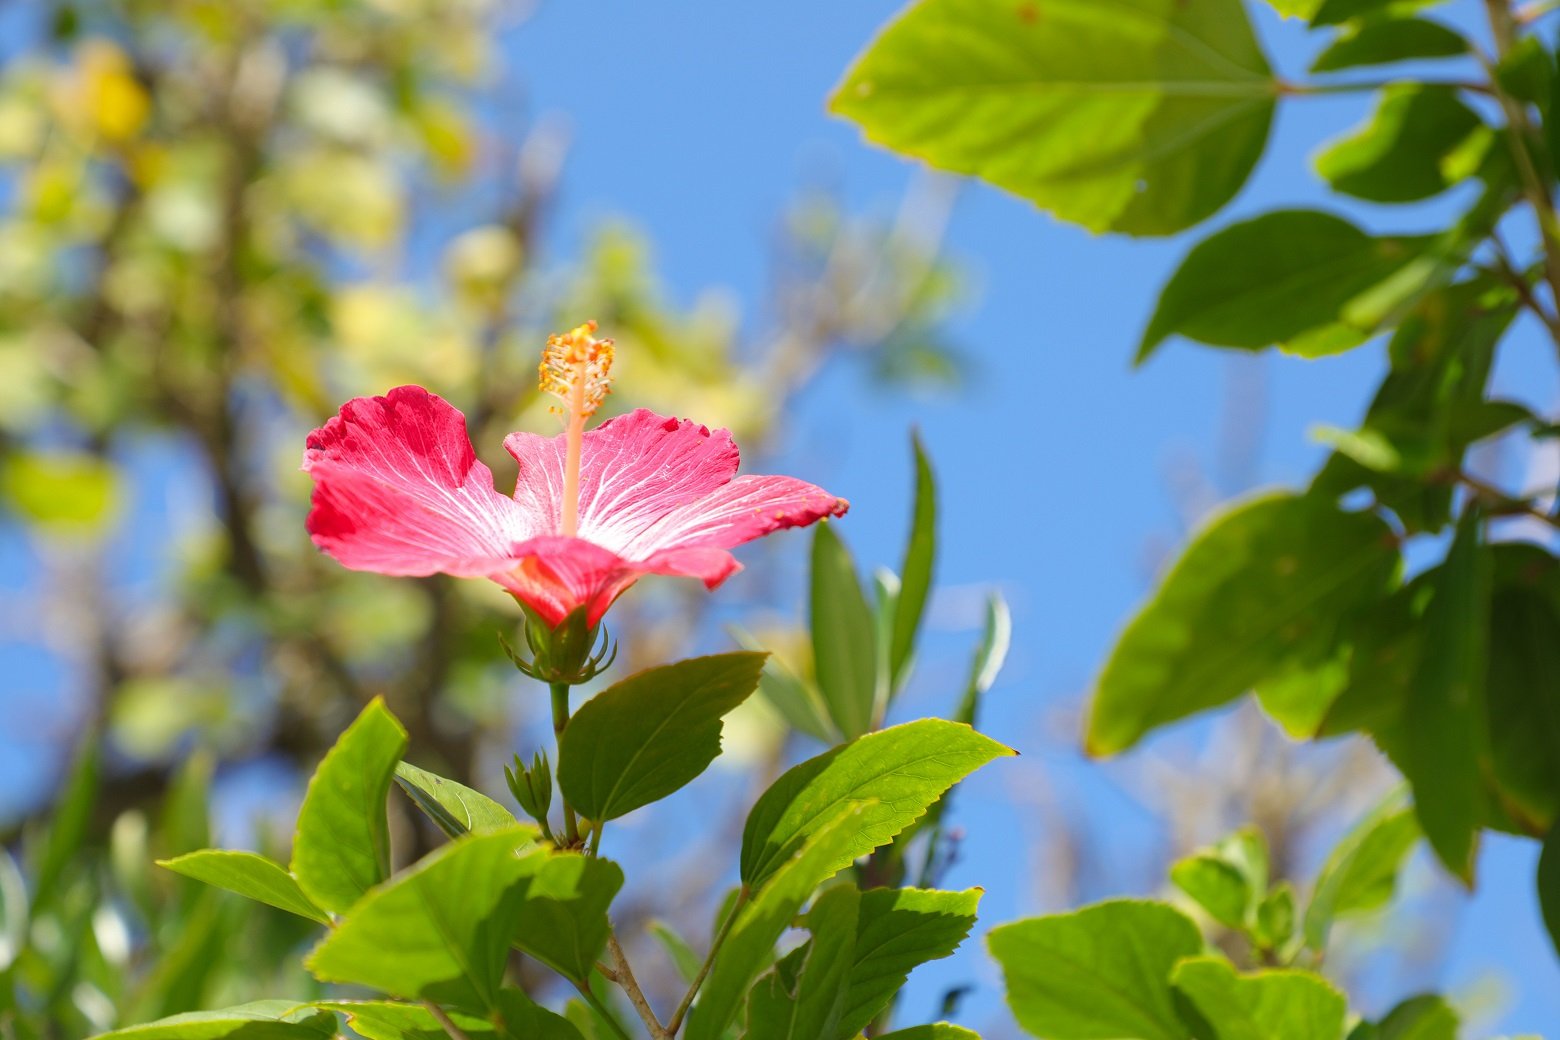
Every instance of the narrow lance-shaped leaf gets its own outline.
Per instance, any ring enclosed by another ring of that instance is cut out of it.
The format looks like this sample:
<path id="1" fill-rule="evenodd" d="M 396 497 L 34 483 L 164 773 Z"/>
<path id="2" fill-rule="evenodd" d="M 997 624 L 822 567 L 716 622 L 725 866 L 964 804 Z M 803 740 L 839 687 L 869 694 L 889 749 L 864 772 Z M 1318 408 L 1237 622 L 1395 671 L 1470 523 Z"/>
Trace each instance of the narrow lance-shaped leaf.
<path id="1" fill-rule="evenodd" d="M 1307 945 L 1318 952 L 1325 951 L 1330 928 L 1335 920 L 1349 914 L 1378 909 L 1390 900 L 1402 864 L 1420 837 L 1420 831 L 1403 791 L 1391 795 L 1340 840 L 1319 873 L 1304 921 L 1304 936 Z"/>
<path id="2" fill-rule="evenodd" d="M 1030 1033 L 1053 1040 L 1098 1040 L 1105 1037 L 1131 1037 L 1140 1040 L 1185 1040 L 1187 1032 L 1176 1011 L 1169 978 L 1177 962 L 1202 952 L 1204 940 L 1192 920 L 1167 905 L 1145 901 L 1115 900 L 1066 914 L 1029 919 L 999 926 L 987 934 L 988 949 L 1001 966 L 1006 982 L 1008 1003 L 1019 1023 Z"/>
<path id="3" fill-rule="evenodd" d="M 890 689 L 897 692 L 907 675 L 932 581 L 936 550 L 937 495 L 935 478 L 930 463 L 918 434 L 912 438 L 915 467 L 915 494 L 911 529 L 899 575 L 901 583 L 895 607 L 889 653 Z"/>
<path id="4" fill-rule="evenodd" d="M 1217 517 L 1198 534 L 1118 641 L 1100 678 L 1090 711 L 1087 745 L 1092 754 L 1112 754 L 1126 749 L 1159 726 L 1228 702 L 1295 661 L 1310 660 L 1333 641 L 1342 620 L 1386 595 L 1398 571 L 1398 554 L 1390 528 L 1373 514 L 1347 512 L 1318 497 L 1276 494 L 1249 501 Z"/>
<path id="5" fill-rule="evenodd" d="M 1020 5 L 996 0 L 919 0 L 886 27 L 855 64 L 831 100 L 831 110 L 857 123 L 868 139 L 946 170 L 979 177 L 1022 196 L 1061 219 L 1095 230 L 1145 235 L 1169 234 L 1201 221 L 1223 206 L 1242 185 L 1263 149 L 1279 90 L 1238 0 L 1053 0 Z"/>
<path id="6" fill-rule="evenodd" d="M 742 703 L 757 688 L 766 654 L 738 652 L 687 660 L 638 673 L 607 688 L 585 703 L 568 723 L 559 750 L 558 778 L 561 790 L 576 810 L 593 821 L 611 820 L 672 794 L 703 772 L 721 751 L 722 717 Z"/>
<path id="7" fill-rule="evenodd" d="M 817 683 L 832 720 L 846 740 L 857 737 L 871 729 L 878 690 L 878 642 L 874 617 L 862 590 L 851 555 L 829 523 L 819 523 L 814 534 L 811 562 L 810 620 Z"/>
<path id="8" fill-rule="evenodd" d="M 938 719 L 924 719 L 874 733 L 794 767 L 775 782 L 757 801 L 744 828 L 741 858 L 741 877 L 750 888 L 757 888 L 796 853 L 814 831 L 844 806 L 863 802 L 871 805 L 837 862 L 825 864 L 829 874 L 887 842 L 921 815 L 953 784 L 989 761 L 1013 751 L 966 726 Z"/>
<path id="9" fill-rule="evenodd" d="M 390 869 L 386 801 L 393 771 L 406 749 L 407 733 L 377 697 L 341 736 L 316 769 L 300 809 L 290 868 L 300 887 L 315 904 L 328 911 L 342 913 L 371 887 L 388 877 Z"/>
<path id="10" fill-rule="evenodd" d="M 1471 884 L 1477 833 L 1485 811 L 1480 761 L 1485 751 L 1484 696 L 1489 598 L 1489 558 L 1482 541 L 1482 516 L 1476 508 L 1463 513 L 1452 546 L 1434 581 L 1434 593 L 1425 614 L 1426 642 L 1410 689 L 1400 764 L 1414 792 L 1415 812 L 1428 841 L 1444 865 L 1467 884 Z"/>

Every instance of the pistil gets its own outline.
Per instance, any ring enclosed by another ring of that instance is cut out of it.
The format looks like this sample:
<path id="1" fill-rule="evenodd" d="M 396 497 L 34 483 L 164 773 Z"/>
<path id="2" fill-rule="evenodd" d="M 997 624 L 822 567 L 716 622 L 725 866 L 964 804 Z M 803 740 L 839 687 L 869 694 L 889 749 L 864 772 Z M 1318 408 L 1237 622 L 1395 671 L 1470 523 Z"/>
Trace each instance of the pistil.
<path id="1" fill-rule="evenodd" d="M 579 488 L 583 435 L 587 423 L 599 408 L 610 391 L 610 370 L 614 355 L 611 339 L 595 339 L 596 322 L 589 321 L 567 333 L 549 337 L 539 368 L 540 388 L 556 397 L 562 403 L 553 410 L 565 415 L 565 463 L 563 497 L 560 510 L 560 532 L 566 536 L 578 535 Z"/>

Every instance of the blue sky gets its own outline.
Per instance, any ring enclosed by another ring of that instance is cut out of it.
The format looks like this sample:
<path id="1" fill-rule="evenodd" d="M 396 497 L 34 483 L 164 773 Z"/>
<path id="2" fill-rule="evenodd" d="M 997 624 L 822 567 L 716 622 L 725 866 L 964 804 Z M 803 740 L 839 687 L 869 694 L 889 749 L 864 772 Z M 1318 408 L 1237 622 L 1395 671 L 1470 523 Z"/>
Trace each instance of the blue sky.
<path id="1" fill-rule="evenodd" d="M 1007 671 L 989 699 L 983 729 L 1025 752 L 1020 764 L 992 766 L 961 789 L 956 812 L 968 831 L 964 859 L 946 883 L 986 887 L 980 928 L 1042 910 L 1049 820 L 1036 806 L 1050 798 L 1063 816 L 1086 821 L 1099 846 L 1084 886 L 1090 897 L 1152 893 L 1157 877 L 1144 865 L 1163 852 L 1164 828 L 1130 792 L 1134 760 L 1098 765 L 1081 759 L 1067 729 L 1117 631 L 1151 586 L 1154 560 L 1186 536 L 1182 478 L 1205 477 L 1207 499 L 1305 481 L 1323 456 L 1307 431 L 1318 423 L 1352 425 L 1384 368 L 1379 344 L 1319 362 L 1225 354 L 1176 342 L 1137 372 L 1128 364 L 1158 288 L 1190 242 L 1093 237 L 974 182 L 962 188 L 946 242 L 976 289 L 948 330 L 973 360 L 965 392 L 917 399 L 880 392 L 850 363 L 831 367 L 805 399 L 787 447 L 787 468 L 853 500 L 841 529 L 865 565 L 898 558 L 910 491 L 905 432 L 918 425 L 938 468 L 943 495 L 940 587 L 925 666 L 906 697 L 903 712 L 946 710 L 974 635 L 979 591 L 997 584 L 1013 604 L 1016 641 Z M 603 220 L 630 217 L 654 242 L 657 270 L 683 304 L 710 287 L 727 287 L 744 302 L 761 298 L 775 216 L 806 184 L 831 183 L 854 210 L 891 216 L 915 172 L 913 165 L 861 142 L 853 128 L 826 115 L 823 100 L 855 54 L 899 5 L 889 1 L 641 4 L 553 0 L 515 31 L 506 48 L 527 118 L 555 113 L 569 120 L 573 142 L 552 252 L 570 256 Z M 1449 929 L 1453 948 L 1445 961 L 1401 970 L 1373 962 L 1365 1009 L 1432 987 L 1478 998 L 1488 977 L 1501 978 L 1505 996 L 1489 1030 L 1533 1031 L 1560 1023 L 1560 967 L 1541 930 L 1532 893 L 1533 843 L 1489 841 L 1475 899 L 1459 900 L 1421 863 L 1414 904 Z M 1309 176 L 1306 156 L 1365 112 L 1362 98 L 1293 101 L 1282 109 L 1258 174 L 1214 225 L 1279 206 L 1326 205 L 1376 228 L 1419 230 L 1453 211 L 1459 198 L 1385 211 L 1341 206 Z M 1002 1011 L 997 973 L 974 940 L 956 957 L 921 970 L 907 995 L 907 1015 L 929 1015 L 943 987 L 974 982 L 963 1020 L 994 1038 L 1016 1034 Z M 1528 326 L 1507 345 L 1498 378 L 1504 391 L 1551 409 L 1557 393 L 1548 345 Z M 1260 34 L 1280 73 L 1298 78 L 1317 41 L 1252 3 Z M 68 688 L 67 676 L 45 652 L 6 641 L 0 659 L 51 697 Z M 1220 441 L 1232 393 L 1261 419 L 1239 437 L 1233 463 Z M 0 581 L 25 589 L 32 567 L 14 538 L 0 537 Z M 165 458 L 147 463 L 140 499 L 156 505 L 175 493 Z M 1150 742 L 1146 755 L 1194 748 L 1208 727 L 1194 725 Z M 39 758 L 9 761 L 8 781 L 47 785 L 48 770 Z M 1457 21 L 1472 25 L 1479 5 L 1465 0 L 1446 6 Z M 1520 459 L 1499 472 L 1510 487 L 1521 481 Z"/>
<path id="2" fill-rule="evenodd" d="M 952 336 L 975 358 L 970 388 L 958 396 L 911 400 L 874 392 L 849 364 L 831 369 L 803 405 L 791 466 L 853 500 L 842 528 L 865 563 L 896 559 L 910 491 L 903 431 L 918 424 L 938 465 L 944 501 L 940 582 L 950 591 L 936 617 L 952 628 L 969 620 L 969 591 L 996 582 L 1013 601 L 1016 636 L 1010 667 L 991 698 L 985 729 L 1043 761 L 1014 780 L 993 767 L 968 784 L 957 810 L 969 829 L 967 856 L 948 883 L 985 885 L 984 925 L 1036 910 L 1036 851 L 1015 847 L 1014 835 L 1043 842 L 1025 786 L 1043 776 L 1072 812 L 1090 819 L 1108 850 L 1156 852 L 1162 836 L 1152 814 L 1121 792 L 1122 766 L 1088 764 L 1055 738 L 1054 717 L 1080 701 L 1118 629 L 1149 588 L 1155 551 L 1180 542 L 1186 529 L 1168 474 L 1201 471 L 1218 495 L 1304 482 L 1323 455 L 1307 433 L 1314 424 L 1356 422 L 1384 367 L 1379 344 L 1321 362 L 1230 355 L 1175 342 L 1139 372 L 1128 365 L 1158 288 L 1189 242 L 1091 237 L 991 188 L 970 183 L 961 194 L 948 234 L 948 248 L 974 277 L 979 295 L 951 323 Z M 544 5 L 516 35 L 510 54 L 532 111 L 566 113 L 574 135 L 558 243 L 567 249 L 604 218 L 630 214 L 654 241 L 659 270 L 685 303 L 706 286 L 729 286 L 750 301 L 763 290 L 766 239 L 776 213 L 800 186 L 826 178 L 855 209 L 890 216 L 914 171 L 912 164 L 861 142 L 853 128 L 827 115 L 823 101 L 854 55 L 899 5 L 894 2 L 634 5 L 576 0 Z M 1466 903 L 1443 893 L 1423 911 L 1445 916 L 1453 951 L 1443 964 L 1371 975 L 1391 997 L 1439 986 L 1474 996 L 1492 973 L 1503 979 L 1505 1013 L 1480 1024 L 1512 1032 L 1560 1024 L 1560 970 L 1538 923 L 1532 891 L 1533 843 L 1491 841 L 1482 860 L 1479 895 Z M 1326 196 L 1309 174 L 1308 153 L 1364 115 L 1363 98 L 1292 101 L 1279 113 L 1269 150 L 1252 182 L 1214 224 L 1284 205 L 1322 205 L 1378 228 L 1419 229 L 1451 212 L 1458 198 L 1391 210 L 1344 206 Z M 994 972 L 973 943 L 958 958 L 924 969 L 913 981 L 909 1008 L 925 1013 L 944 985 L 976 981 L 966 1022 L 982 1027 L 1002 1021 Z M 1503 389 L 1549 408 L 1556 394 L 1545 343 L 1528 327 L 1506 346 L 1499 377 Z M 1298 78 L 1318 42 L 1259 3 L 1250 6 L 1271 59 L 1281 73 Z M 1241 444 L 1256 463 L 1230 465 L 1219 448 L 1230 386 L 1262 419 Z M 906 708 L 935 709 L 956 666 L 928 666 Z M 1153 880 L 1105 873 L 1092 895 L 1144 890 Z M 1461 24 L 1475 25 L 1479 5 L 1463 1 L 1445 8 Z M 974 635 L 948 633 L 932 644 L 956 656 Z M 1520 459 L 1502 473 L 1520 482 Z"/>

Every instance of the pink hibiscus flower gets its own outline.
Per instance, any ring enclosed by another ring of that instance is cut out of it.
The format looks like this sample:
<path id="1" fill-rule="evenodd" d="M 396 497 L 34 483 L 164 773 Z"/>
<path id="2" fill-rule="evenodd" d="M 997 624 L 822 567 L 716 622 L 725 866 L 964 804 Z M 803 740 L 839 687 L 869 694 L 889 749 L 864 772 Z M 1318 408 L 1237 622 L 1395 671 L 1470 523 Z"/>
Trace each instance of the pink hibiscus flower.
<path id="1" fill-rule="evenodd" d="M 514 432 L 503 443 L 520 467 L 513 497 L 496 492 L 491 471 L 476 456 L 460 411 L 420 386 L 398 386 L 383 397 L 355 398 L 308 438 L 302 466 L 316 481 L 307 527 L 316 545 L 348 568 L 393 575 L 422 576 L 438 573 L 495 580 L 552 627 L 581 606 L 592 629 L 619 595 L 645 573 L 700 578 L 711 590 L 741 567 L 728 550 L 770 532 L 845 514 L 848 503 L 805 481 L 783 476 L 736 475 L 740 453 L 729 432 L 639 409 L 585 431 L 585 425 L 607 395 L 612 342 L 593 338 L 594 322 L 550 340 L 541 366 L 542 388 L 561 399 L 566 432 L 550 437 Z"/>

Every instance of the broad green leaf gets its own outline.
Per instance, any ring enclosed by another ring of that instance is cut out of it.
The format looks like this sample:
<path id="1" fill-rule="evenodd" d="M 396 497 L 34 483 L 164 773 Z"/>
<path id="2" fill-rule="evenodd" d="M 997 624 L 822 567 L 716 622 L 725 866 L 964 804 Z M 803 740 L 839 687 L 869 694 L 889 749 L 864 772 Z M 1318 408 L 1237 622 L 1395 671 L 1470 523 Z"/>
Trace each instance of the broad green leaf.
<path id="1" fill-rule="evenodd" d="M 1332 851 L 1318 875 L 1304 921 L 1304 936 L 1307 947 L 1324 953 L 1333 921 L 1348 915 L 1378 909 L 1390 900 L 1403 862 L 1420 838 L 1420 831 L 1412 809 L 1408 807 L 1402 792 L 1396 792 L 1350 830 Z"/>
<path id="2" fill-rule="evenodd" d="M 810 620 L 817 683 L 832 721 L 848 741 L 870 730 L 878 700 L 877 634 L 874 618 L 861 587 L 851 555 L 829 522 L 817 524 L 812 545 L 811 565 Z"/>
<path id="3" fill-rule="evenodd" d="M 1544 841 L 1540 855 L 1536 875 L 1536 884 L 1541 913 L 1556 953 L 1560 955 L 1560 822 L 1557 822 Z"/>
<path id="4" fill-rule="evenodd" d="M 1258 830 L 1247 827 L 1226 838 L 1213 847 L 1200 850 L 1172 865 L 1169 875 L 1172 882 L 1207 911 L 1214 919 L 1231 928 L 1246 929 L 1254 923 L 1256 911 L 1267 891 L 1269 865 L 1266 841 Z"/>
<path id="5" fill-rule="evenodd" d="M 510 830 L 469 834 L 449 842 L 391 880 L 369 891 L 307 956 L 304 964 L 319 980 L 367 985 L 395 996 L 416 997 L 488 1009 L 495 1008 L 507 951 L 518 920 L 523 879 L 551 855 L 540 849 L 521 860 L 515 850 L 530 841 L 530 829 L 516 826 Z"/>
<path id="6" fill-rule="evenodd" d="M 893 1031 L 880 1035 L 878 1040 L 982 1040 L 978 1034 L 963 1027 L 944 1022 L 940 1022 Z"/>
<path id="7" fill-rule="evenodd" d="M 1416 815 L 1427 840 L 1445 866 L 1467 884 L 1471 884 L 1478 830 L 1485 814 L 1480 760 L 1487 745 L 1484 727 L 1484 695 L 1490 595 L 1490 559 L 1482 540 L 1482 516 L 1477 509 L 1465 510 L 1445 562 L 1434 579 L 1434 594 L 1425 613 L 1425 643 L 1408 695 L 1400 765 L 1413 790 Z"/>
<path id="8" fill-rule="evenodd" d="M 344 1014 L 354 1033 L 368 1040 L 449 1040 L 449 1035 L 443 1026 L 424 1005 L 382 1001 L 325 1001 L 314 1004 L 320 1009 Z M 491 1023 L 479 1017 L 456 1010 L 445 1010 L 448 1017 L 468 1040 L 498 1040 L 499 1035 Z"/>
<path id="9" fill-rule="evenodd" d="M 402 761 L 396 765 L 394 772 L 395 783 L 452 839 L 468 832 L 515 827 L 518 822 L 514 815 L 497 802 L 480 792 Z"/>
<path id="10" fill-rule="evenodd" d="M 445 1013 L 467 1040 L 581 1040 L 581 1033 L 565 1018 L 537 1005 L 517 989 L 507 988 L 500 993 L 502 1026 L 457 1010 L 446 1009 Z M 380 1001 L 326 1001 L 313 1006 L 345 1014 L 353 1031 L 367 1040 L 449 1040 L 448 1032 L 423 1005 Z"/>
<path id="11" fill-rule="evenodd" d="M 303 892 L 320 908 L 337 913 L 345 912 L 367 890 L 387 877 L 390 870 L 386 799 L 394 770 L 406 748 L 407 734 L 378 697 L 370 703 L 325 756 L 314 773 L 299 812 L 290 869 Z"/>
<path id="12" fill-rule="evenodd" d="M 54 452 L 33 454 L 14 452 L 6 455 L 0 465 L 0 494 L 20 516 L 43 531 L 54 534 L 89 534 L 97 532 L 113 519 L 121 494 L 118 471 L 110 462 L 87 454 Z"/>
<path id="13" fill-rule="evenodd" d="M 1376 66 L 1406 61 L 1458 56 L 1468 51 L 1468 41 L 1457 32 L 1436 22 L 1413 17 L 1364 23 L 1354 32 L 1341 34 L 1314 60 L 1310 72 L 1323 73 L 1365 66 Z"/>
<path id="14" fill-rule="evenodd" d="M 1179 335 L 1208 345 L 1253 350 L 1291 341 L 1305 333 L 1343 323 L 1364 334 L 1372 329 L 1353 325 L 1349 305 L 1402 270 L 1428 247 L 1428 237 L 1372 237 L 1340 217 L 1311 209 L 1274 211 L 1224 228 L 1193 247 L 1164 288 L 1140 344 L 1136 360 L 1141 364 L 1170 335 Z"/>
<path id="15" fill-rule="evenodd" d="M 746 1040 L 820 1040 L 842 1032 L 846 1037 L 855 1035 L 855 1030 L 841 1031 L 840 1023 L 851 978 L 862 894 L 852 885 L 838 885 L 821 893 L 806 920 L 811 935 L 793 971 L 784 961 L 762 979 L 748 998 Z"/>
<path id="16" fill-rule="evenodd" d="M 938 719 L 922 719 L 861 737 L 850 744 L 801 763 L 780 777 L 759 799 L 751 811 L 744 830 L 741 857 L 741 878 L 748 887 L 756 890 L 799 850 L 820 825 L 832 819 L 842 806 L 870 803 L 849 843 L 834 862 L 825 862 L 815 883 L 861 856 L 884 844 L 919 817 L 955 782 L 997 757 L 1014 752 L 965 725 Z"/>
<path id="17" fill-rule="evenodd" d="M 544 853 L 521 860 L 528 880 L 516 915 L 519 923 L 512 936 L 515 945 L 573 981 L 582 982 L 589 977 L 605 946 L 610 928 L 608 909 L 624 881 L 622 869 L 611 860 L 572 853 Z"/>
<path id="18" fill-rule="evenodd" d="M 1192 957 L 1176 965 L 1172 984 L 1195 1008 L 1205 1026 L 1212 1030 L 1210 1040 L 1342 1040 L 1348 1008 L 1346 998 L 1319 975 L 1299 970 L 1270 970 L 1241 975 L 1222 957 Z"/>
<path id="19" fill-rule="evenodd" d="M 1029 200 L 1057 217 L 1096 231 L 1149 235 L 1172 234 L 1211 216 L 1239 190 L 1263 150 L 1279 89 L 1238 0 L 1053 0 L 1032 6 L 993 0 L 919 0 L 888 25 L 855 64 L 831 100 L 831 110 L 857 123 L 869 140 L 946 170 L 977 176 Z"/>
<path id="20" fill-rule="evenodd" d="M 1397 573 L 1398 555 L 1390 528 L 1372 514 L 1346 512 L 1319 498 L 1280 493 L 1257 498 L 1229 510 L 1204 527 L 1164 579 L 1155 595 L 1124 631 L 1104 669 L 1091 708 L 1087 744 L 1091 754 L 1113 754 L 1131 746 L 1156 727 L 1226 703 L 1293 662 L 1312 659 L 1319 649 L 1329 647 L 1345 618 L 1386 594 Z"/>
<path id="21" fill-rule="evenodd" d="M 158 861 L 159 865 L 180 874 L 321 923 L 330 924 L 330 917 L 307 897 L 287 869 L 263 856 L 245 851 L 206 849 L 170 859 Z"/>
<path id="22" fill-rule="evenodd" d="M 1420 8 L 1437 5 L 1443 0 L 1321 0 L 1320 4 L 1315 4 L 1311 20 L 1313 28 L 1341 24 L 1358 19 L 1362 20 L 1383 14 L 1401 15 Z"/>
<path id="23" fill-rule="evenodd" d="M 1532 834 L 1543 834 L 1560 816 L 1560 694 L 1560 606 L 1557 602 L 1553 558 L 1534 548 L 1548 572 L 1551 588 L 1544 589 L 1503 581 L 1491 598 L 1486 684 L 1486 719 L 1489 735 L 1489 764 L 1505 810 Z"/>
<path id="24" fill-rule="evenodd" d="M 263 1000 L 214 1011 L 201 1011 L 174 1015 L 155 1022 L 125 1028 L 99 1035 L 95 1040 L 235 1040 L 326 1040 L 336 1035 L 336 1015 L 296 1001 L 280 1000 Z"/>
<path id="25" fill-rule="evenodd" d="M 934 474 L 918 434 L 912 438 L 915 466 L 915 495 L 911 528 L 899 577 L 901 582 L 893 617 L 893 628 L 889 651 L 890 690 L 897 690 L 906 678 L 932 581 L 936 549 L 937 494 Z"/>
<path id="26" fill-rule="evenodd" d="M 1459 1017 L 1455 1009 L 1443 998 L 1437 995 L 1427 994 L 1407 999 L 1397 1005 L 1376 1024 L 1376 1040 L 1459 1040 Z"/>
<path id="27" fill-rule="evenodd" d="M 1185 1040 L 1186 1032 L 1175 1010 L 1169 977 L 1178 961 L 1201 953 L 1203 940 L 1194 922 L 1165 904 L 1115 899 L 1070 913 L 1028 919 L 992 928 L 986 940 L 991 953 L 1003 969 L 1009 1006 L 1020 1024 L 1033 1035 L 1053 1040 L 1095 1040 L 1132 1037 L 1136 1040 Z"/>
<path id="28" fill-rule="evenodd" d="M 771 870 L 762 884 L 751 885 L 752 899 L 738 909 L 728 937 L 714 961 L 711 972 L 688 1020 L 686 1040 L 719 1040 L 735 1017 L 753 982 L 768 962 L 775 944 L 815 888 L 854 858 L 858 832 L 876 807 L 874 802 L 858 802 L 836 807 L 828 818 L 814 826 L 794 854 Z"/>
<path id="29" fill-rule="evenodd" d="M 561 791 L 579 813 L 594 821 L 612 820 L 675 792 L 702 773 L 721 751 L 722 718 L 757 689 L 766 654 L 736 652 L 687 660 L 637 673 L 603 690 L 580 707 L 564 732 L 559 750 L 558 779 Z"/>
<path id="30" fill-rule="evenodd" d="M 1403 203 L 1433 197 L 1457 182 L 1446 170 L 1446 161 L 1470 135 L 1484 125 L 1476 113 L 1461 101 L 1454 89 L 1403 82 L 1389 86 L 1381 92 L 1379 105 L 1366 124 L 1329 145 L 1315 159 L 1315 170 L 1337 192 L 1380 203 Z"/>
<path id="31" fill-rule="evenodd" d="M 841 1040 L 847 1040 L 866 1028 L 901 988 L 910 972 L 921 963 L 950 956 L 973 927 L 982 890 L 946 891 L 905 888 L 876 888 L 862 893 L 854 953 L 844 1010 L 834 1036 Z"/>

